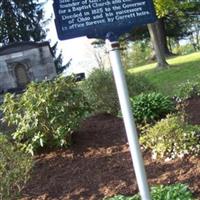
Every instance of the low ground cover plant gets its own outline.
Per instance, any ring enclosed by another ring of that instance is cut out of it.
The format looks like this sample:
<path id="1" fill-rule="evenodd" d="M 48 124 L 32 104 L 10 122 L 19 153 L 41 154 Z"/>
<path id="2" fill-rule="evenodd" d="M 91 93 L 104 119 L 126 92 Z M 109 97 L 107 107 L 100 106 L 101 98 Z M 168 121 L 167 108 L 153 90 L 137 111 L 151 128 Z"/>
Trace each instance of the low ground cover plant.
<path id="1" fill-rule="evenodd" d="M 169 97 L 165 96 L 160 93 L 153 92 L 151 93 L 143 93 L 137 96 L 130 99 L 133 112 L 136 122 L 140 124 L 152 123 L 163 118 L 168 114 L 174 111 L 175 109 L 175 107 L 172 101 Z"/>
<path id="2" fill-rule="evenodd" d="M 161 185 L 159 186 L 151 187 L 151 192 L 152 200 L 196 200 L 192 197 L 192 193 L 191 192 L 186 185 L 177 183 L 179 184 L 177 184 L 166 186 Z M 103 199 L 106 200 L 141 200 L 140 196 L 141 195 L 137 194 L 131 197 L 127 197 L 122 195 L 118 195 L 114 197 L 108 198 Z"/>
<path id="3" fill-rule="evenodd" d="M 199 96 L 200 96 L 200 78 L 199 76 L 197 80 L 188 80 L 181 84 L 179 86 L 176 93 L 177 100 L 184 100 L 192 97 Z"/>
<path id="4" fill-rule="evenodd" d="M 79 125 L 80 121 L 85 117 L 89 110 L 89 106 L 81 90 L 80 90 L 72 77 L 65 78 L 58 78 L 51 82 L 31 83 L 25 92 L 20 96 L 16 96 L 12 94 L 6 94 L 1 109 L 4 115 L 4 120 L 10 125 L 16 125 L 16 131 L 12 133 L 12 137 L 18 142 L 20 143 L 23 149 L 33 154 L 42 148 L 55 148 L 67 146 L 71 144 L 71 134 Z"/>
<path id="5" fill-rule="evenodd" d="M 183 120 L 183 117 L 180 115 L 169 115 L 164 119 L 163 119 L 155 124 L 155 125 L 147 129 L 144 134 L 142 134 L 140 138 L 140 142 L 145 149 L 151 149 L 153 158 L 172 158 L 181 157 L 188 154 L 192 154 L 195 155 L 200 153 L 200 139 L 199 137 L 200 127 L 186 124 Z"/>
<path id="6" fill-rule="evenodd" d="M 16 199 L 18 198 L 21 191 L 25 185 L 25 184 L 29 178 L 31 167 L 32 169 L 33 162 L 30 156 L 30 155 L 27 154 L 23 152 L 14 144 L 9 141 L 5 135 L 1 134 L 0 135 L 0 200 L 7 200 Z"/>

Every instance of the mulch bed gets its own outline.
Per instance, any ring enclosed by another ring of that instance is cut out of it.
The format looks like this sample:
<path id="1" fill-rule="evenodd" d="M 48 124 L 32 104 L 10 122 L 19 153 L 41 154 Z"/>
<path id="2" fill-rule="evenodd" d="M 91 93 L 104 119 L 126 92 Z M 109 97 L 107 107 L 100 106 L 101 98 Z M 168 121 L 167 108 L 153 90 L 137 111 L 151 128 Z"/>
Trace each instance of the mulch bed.
<path id="1" fill-rule="evenodd" d="M 44 153 L 35 157 L 35 164 L 31 178 L 23 191 L 23 200 L 28 200 L 32 199 L 39 200 L 100 200 L 106 196 L 112 196 L 116 194 L 132 195 L 138 192 L 137 185 L 133 169 L 125 132 L 122 120 L 113 116 L 106 114 L 100 114 L 89 118 L 83 122 L 80 129 L 72 135 L 74 143 L 70 149 Z M 198 199 L 200 199 L 200 157 L 194 157 L 188 156 L 183 158 L 165 162 L 161 160 L 152 160 L 149 151 L 143 153 L 148 180 L 150 185 L 181 183 L 186 183 Z M 200 100 L 195 100 L 191 103 L 191 107 L 186 107 L 191 115 L 193 109 L 196 114 L 193 120 L 199 121 L 200 105 Z M 195 102 L 195 106 L 192 106 Z"/>

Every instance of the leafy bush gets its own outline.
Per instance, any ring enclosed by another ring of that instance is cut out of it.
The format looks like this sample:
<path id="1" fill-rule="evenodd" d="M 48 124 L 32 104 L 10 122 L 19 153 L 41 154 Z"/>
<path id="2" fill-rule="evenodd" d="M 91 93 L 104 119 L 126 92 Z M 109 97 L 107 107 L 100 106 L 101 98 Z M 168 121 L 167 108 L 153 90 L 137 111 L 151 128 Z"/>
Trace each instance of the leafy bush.
<path id="1" fill-rule="evenodd" d="M 98 113 L 103 112 L 111 113 L 115 115 L 117 115 L 119 110 L 119 105 L 117 93 L 113 77 L 111 71 L 107 71 L 103 69 L 94 69 L 91 73 L 89 77 L 83 82 L 81 86 L 84 92 L 87 99 L 94 111 L 94 112 Z"/>
<path id="2" fill-rule="evenodd" d="M 151 190 L 152 200 L 194 200 L 194 199 L 191 192 L 186 185 L 182 184 L 176 184 L 167 186 L 159 185 L 161 186 L 152 187 Z M 103 200 L 141 200 L 140 195 L 137 194 L 132 197 L 126 197 L 122 195 L 120 195 L 110 198 L 106 198 Z"/>
<path id="3" fill-rule="evenodd" d="M 141 144 L 146 148 L 150 148 L 152 151 L 152 157 L 154 158 L 159 157 L 164 158 L 170 158 L 181 157 L 186 154 L 196 154 L 200 153 L 199 134 L 200 128 L 196 126 L 189 125 L 184 123 L 183 119 L 178 115 L 169 115 L 164 119 L 163 119 L 157 123 L 152 127 L 150 127 L 142 136 L 141 134 L 140 140 Z"/>
<path id="4" fill-rule="evenodd" d="M 126 74 L 126 78 L 129 92 L 130 97 L 136 96 L 142 93 L 155 91 L 155 87 L 145 76 L 141 75 L 135 75 L 127 72 Z"/>
<path id="5" fill-rule="evenodd" d="M 21 151 L 15 146 L 10 142 L 9 142 L 5 136 L 0 134 L 0 199 L 3 200 L 17 199 L 19 195 L 25 184 L 29 178 L 29 173 L 33 164 L 31 159 L 30 156 Z"/>
<path id="6" fill-rule="evenodd" d="M 179 45 L 173 49 L 173 52 L 176 54 L 185 55 L 190 54 L 194 52 L 195 52 L 194 46 L 191 44 L 187 44 L 185 45 Z"/>
<path id="7" fill-rule="evenodd" d="M 51 82 L 31 83 L 23 95 L 15 97 L 14 95 L 6 94 L 2 108 L 4 114 L 4 118 L 10 125 L 16 125 L 16 131 L 12 135 L 14 139 L 21 143 L 23 149 L 33 154 L 36 151 L 42 148 L 52 148 L 70 145 L 71 141 L 71 134 L 78 126 L 80 121 L 85 115 L 89 109 L 88 105 L 81 90 L 77 86 L 72 76 L 67 78 L 58 78 Z"/>
<path id="8" fill-rule="evenodd" d="M 141 94 L 133 98 L 131 98 L 131 103 L 135 119 L 137 123 L 151 123 L 161 119 L 174 110 L 174 106 L 172 101 L 171 101 L 169 97 L 163 96 L 162 94 L 153 92 L 153 93 L 144 94 L 144 93 Z"/>
<path id="9" fill-rule="evenodd" d="M 128 50 L 124 56 L 124 65 L 128 68 L 135 67 L 141 65 L 146 64 L 151 54 L 151 50 L 149 41 L 143 40 L 142 41 L 138 41 L 132 42 L 131 47 L 129 43 L 129 48 Z"/>
<path id="10" fill-rule="evenodd" d="M 120 107 L 119 106 L 119 102 L 115 85 L 114 79 L 111 71 L 107 71 L 103 69 L 94 69 L 91 73 L 87 80 L 84 81 L 81 86 L 86 96 L 88 101 L 96 113 L 103 112 L 111 113 L 115 115 L 117 115 L 119 111 Z M 135 96 L 143 92 L 155 90 L 154 86 L 150 83 L 148 79 L 142 75 L 136 76 L 134 74 L 126 73 L 126 78 L 130 97 L 131 96 Z"/>
<path id="11" fill-rule="evenodd" d="M 178 97 L 178 101 L 179 99 L 182 100 L 187 99 L 191 97 L 198 96 L 200 96 L 200 78 L 197 79 L 199 80 L 192 81 L 188 80 L 180 85 L 179 84 L 179 88 L 178 88 L 176 96 Z"/>

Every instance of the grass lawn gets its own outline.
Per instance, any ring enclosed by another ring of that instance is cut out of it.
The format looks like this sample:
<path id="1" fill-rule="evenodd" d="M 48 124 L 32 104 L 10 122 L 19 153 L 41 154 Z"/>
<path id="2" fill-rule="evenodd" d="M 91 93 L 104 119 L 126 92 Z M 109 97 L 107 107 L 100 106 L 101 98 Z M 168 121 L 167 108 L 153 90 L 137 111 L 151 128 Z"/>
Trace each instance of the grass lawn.
<path id="1" fill-rule="evenodd" d="M 187 80 L 192 80 L 197 79 L 197 76 L 200 76 L 200 52 L 196 52 L 198 53 L 193 53 L 188 55 L 180 56 L 175 57 L 167 59 L 167 61 L 170 65 L 170 67 L 166 69 L 160 70 L 155 68 L 156 64 L 155 63 L 138 67 L 127 70 L 132 73 L 140 73 L 145 75 L 153 83 L 154 83 L 156 87 L 157 85 L 158 91 L 171 96 L 175 95 L 177 87 L 181 83 L 186 81 Z"/>

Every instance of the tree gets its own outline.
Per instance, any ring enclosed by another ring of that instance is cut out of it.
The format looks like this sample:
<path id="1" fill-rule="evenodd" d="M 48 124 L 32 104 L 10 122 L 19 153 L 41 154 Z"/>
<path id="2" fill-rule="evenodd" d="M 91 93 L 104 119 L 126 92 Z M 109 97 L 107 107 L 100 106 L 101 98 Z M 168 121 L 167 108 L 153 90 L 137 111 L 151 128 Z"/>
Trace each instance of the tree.
<path id="1" fill-rule="evenodd" d="M 167 41 L 167 37 L 173 38 L 177 42 L 181 39 L 185 38 L 192 35 L 192 32 L 196 32 L 194 31 L 199 29 L 194 27 L 198 27 L 199 22 L 197 21 L 198 17 L 196 16 L 199 16 L 200 8 L 199 2 L 193 0 L 188 3 L 188 2 L 189 1 L 185 0 L 178 1 L 174 1 L 174 5 L 168 12 L 163 18 L 163 16 L 158 19 L 159 22 L 160 38 L 161 43 L 160 44 L 162 47 L 166 56 L 168 56 L 172 55 L 172 52 L 170 52 L 168 46 Z M 198 35 L 199 34 L 195 34 L 195 36 Z"/>
<path id="2" fill-rule="evenodd" d="M 6 44 L 15 42 L 24 41 L 40 41 L 45 39 L 46 35 L 46 31 L 44 28 L 44 23 L 46 23 L 43 18 L 44 18 L 42 7 L 42 4 L 37 2 L 36 0 L 28 0 L 30 1 L 24 0 L 1 0 L 0 3 L 1 10 L 0 13 L 0 40 L 3 45 L 8 45 Z"/>
<path id="3" fill-rule="evenodd" d="M 162 68 L 164 68 L 168 66 L 168 64 L 165 57 L 164 45 L 163 42 L 165 42 L 161 40 L 164 32 L 161 31 L 165 31 L 161 28 L 161 24 L 159 20 L 159 19 L 154 23 L 150 24 L 148 24 L 148 28 L 153 46 L 155 53 L 156 58 L 158 63 L 157 62 L 157 67 Z M 154 3 L 156 11 L 158 18 L 162 18 L 168 14 L 170 10 L 172 10 L 176 9 L 176 0 L 154 0 Z"/>
<path id="4" fill-rule="evenodd" d="M 160 44 L 161 44 L 160 38 L 159 27 L 158 29 L 159 25 L 157 20 L 156 22 L 152 24 L 147 24 L 150 35 L 153 46 L 155 53 L 155 54 L 157 61 L 157 67 L 160 68 L 164 68 L 168 66 L 168 64 L 165 57 L 164 52 L 164 50 Z"/>
<path id="5" fill-rule="evenodd" d="M 44 2 L 38 4 L 38 0 L 1 0 L 0 3 L 0 42 L 4 45 L 11 43 L 25 41 L 32 41 L 36 42 L 45 40 L 47 33 L 46 25 L 51 19 L 44 19 L 44 13 L 43 8 Z M 66 65 L 62 66 L 62 56 L 61 51 L 56 57 L 57 47 L 57 43 L 52 46 L 52 51 L 54 55 L 54 61 L 56 66 L 56 70 L 58 74 L 63 72 L 65 68 L 70 65 L 71 61 L 69 61 Z"/>
<path id="6" fill-rule="evenodd" d="M 190 32 L 191 30 L 190 38 L 191 42 L 194 47 L 194 48 L 196 51 L 200 50 L 200 7 L 199 0 L 193 0 L 192 2 L 186 11 L 185 11 L 187 19 L 188 24 L 190 24 L 189 29 Z"/>
<path id="7" fill-rule="evenodd" d="M 148 28 L 153 46 L 155 53 L 155 54 L 157 61 L 157 67 L 164 68 L 168 66 L 165 56 L 170 54 L 169 50 L 167 46 L 166 34 L 163 17 L 164 17 L 169 14 L 168 13 L 173 11 L 173 12 L 178 10 L 177 1 L 178 0 L 154 0 L 154 4 L 155 6 L 156 12 L 158 19 L 155 23 L 152 24 L 148 24 Z"/>
<path id="8" fill-rule="evenodd" d="M 94 47 L 93 48 L 92 53 L 98 66 L 98 68 L 103 69 L 105 69 L 107 66 L 107 64 L 110 68 L 110 63 L 109 61 L 109 65 L 107 61 L 109 60 L 108 58 L 108 54 L 107 49 L 105 43 L 105 41 L 101 39 L 97 39 L 95 40 L 90 44 Z"/>
<path id="9" fill-rule="evenodd" d="M 57 46 L 58 42 L 57 42 L 51 47 L 54 57 L 54 62 L 56 66 L 56 71 L 58 75 L 62 73 L 63 73 L 64 70 L 71 65 L 71 63 L 72 59 L 70 59 L 64 66 L 63 63 L 63 59 L 62 52 L 59 52 L 58 56 L 56 56 L 57 48 Z"/>

